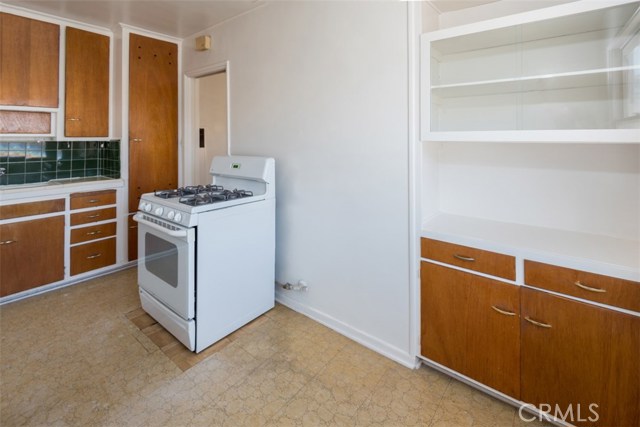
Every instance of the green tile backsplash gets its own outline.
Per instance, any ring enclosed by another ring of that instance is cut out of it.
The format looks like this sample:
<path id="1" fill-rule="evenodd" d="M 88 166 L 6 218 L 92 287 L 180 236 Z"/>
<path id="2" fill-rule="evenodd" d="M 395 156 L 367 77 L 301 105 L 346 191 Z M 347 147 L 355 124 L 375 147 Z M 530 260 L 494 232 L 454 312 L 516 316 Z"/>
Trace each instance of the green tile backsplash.
<path id="1" fill-rule="evenodd" d="M 28 184 L 48 181 L 54 179 L 94 177 L 101 176 L 111 178 L 120 178 L 120 141 L 115 139 L 110 141 L 51 141 L 29 142 L 0 142 L 0 169 L 4 170 L 4 174 L 0 174 L 0 185 Z"/>

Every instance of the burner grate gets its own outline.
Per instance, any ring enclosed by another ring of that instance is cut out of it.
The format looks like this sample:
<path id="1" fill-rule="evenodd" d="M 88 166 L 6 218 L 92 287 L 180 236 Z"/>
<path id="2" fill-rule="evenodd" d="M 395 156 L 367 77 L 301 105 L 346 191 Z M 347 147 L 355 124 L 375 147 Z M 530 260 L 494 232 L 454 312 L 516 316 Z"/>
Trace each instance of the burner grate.
<path id="1" fill-rule="evenodd" d="M 185 204 L 191 206 L 197 206 L 230 200 L 253 196 L 253 192 L 246 190 L 225 190 L 218 186 L 219 189 L 208 191 L 204 191 L 184 196 L 180 198 L 179 203 Z"/>

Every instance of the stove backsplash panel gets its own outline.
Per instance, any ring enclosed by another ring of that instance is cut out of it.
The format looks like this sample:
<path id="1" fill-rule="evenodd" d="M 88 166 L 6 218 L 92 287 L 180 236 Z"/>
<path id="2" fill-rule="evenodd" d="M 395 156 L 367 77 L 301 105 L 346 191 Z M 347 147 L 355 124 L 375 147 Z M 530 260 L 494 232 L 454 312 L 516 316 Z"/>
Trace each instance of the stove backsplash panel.
<path id="1" fill-rule="evenodd" d="M 28 142 L 0 142 L 0 185 L 30 184 L 57 179 L 94 177 L 120 178 L 120 141 L 115 139 L 110 141 L 50 141 Z"/>

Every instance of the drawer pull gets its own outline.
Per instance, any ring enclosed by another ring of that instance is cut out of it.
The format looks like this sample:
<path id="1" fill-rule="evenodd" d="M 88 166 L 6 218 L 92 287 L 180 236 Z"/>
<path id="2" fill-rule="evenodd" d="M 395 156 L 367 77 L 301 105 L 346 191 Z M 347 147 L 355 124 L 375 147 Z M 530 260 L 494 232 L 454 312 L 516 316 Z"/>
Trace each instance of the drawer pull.
<path id="1" fill-rule="evenodd" d="M 93 214 L 95 215 L 91 215 L 87 216 L 87 218 L 91 218 L 91 219 L 100 217 L 100 214 Z"/>
<path id="2" fill-rule="evenodd" d="M 550 328 L 553 326 L 549 324 L 547 324 L 533 320 L 529 317 L 527 315 L 524 319 L 530 323 L 540 327 L 546 328 Z"/>
<path id="3" fill-rule="evenodd" d="M 580 288 L 588 291 L 600 293 L 606 293 L 606 290 L 604 289 L 590 287 L 583 284 L 579 281 L 576 281 L 574 284 Z"/>
<path id="4" fill-rule="evenodd" d="M 130 228 L 128 229 L 134 229 L 138 228 L 137 225 L 133 225 L 128 227 Z"/>
<path id="5" fill-rule="evenodd" d="M 17 242 L 16 240 L 6 240 L 4 241 L 0 241 L 0 245 L 6 245 L 11 244 Z"/>
<path id="6" fill-rule="evenodd" d="M 96 203 L 100 201 L 100 199 L 92 199 L 88 200 L 88 203 Z"/>
<path id="7" fill-rule="evenodd" d="M 453 255 L 453 256 L 458 259 L 464 261 L 470 262 L 474 262 L 475 260 L 475 258 L 465 256 L 456 254 Z"/>
<path id="8" fill-rule="evenodd" d="M 133 142 L 141 142 L 144 140 L 140 138 L 134 138 L 130 140 Z"/>
<path id="9" fill-rule="evenodd" d="M 66 119 L 69 121 L 81 121 L 81 119 L 79 118 L 71 117 Z"/>
<path id="10" fill-rule="evenodd" d="M 514 316 L 517 314 L 514 312 L 503 310 L 493 305 L 490 307 L 497 312 L 504 315 L 510 316 Z"/>
<path id="11" fill-rule="evenodd" d="M 99 253 L 97 253 L 86 257 L 86 259 L 94 259 L 99 257 L 103 254 Z"/>
<path id="12" fill-rule="evenodd" d="M 101 234 L 101 230 L 96 230 L 98 231 L 87 232 L 86 235 L 94 235 Z"/>

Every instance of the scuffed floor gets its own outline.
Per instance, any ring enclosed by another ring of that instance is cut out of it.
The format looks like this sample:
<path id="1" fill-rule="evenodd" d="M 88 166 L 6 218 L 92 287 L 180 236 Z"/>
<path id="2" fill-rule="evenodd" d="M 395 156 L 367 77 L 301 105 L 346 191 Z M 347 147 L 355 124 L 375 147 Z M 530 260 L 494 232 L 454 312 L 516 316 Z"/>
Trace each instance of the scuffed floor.
<path id="1" fill-rule="evenodd" d="M 227 338 L 204 358 L 176 358 L 164 340 L 153 340 L 129 319 L 139 306 L 135 268 L 67 288 L 4 305 L 0 309 L 0 426 L 59 426 L 263 426 L 377 425 L 382 426 L 525 426 L 535 424 L 521 421 L 515 409 L 427 367 L 410 370 L 383 357 L 315 322 L 280 305 Z"/>

